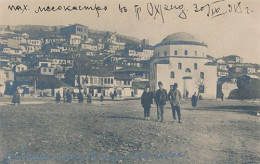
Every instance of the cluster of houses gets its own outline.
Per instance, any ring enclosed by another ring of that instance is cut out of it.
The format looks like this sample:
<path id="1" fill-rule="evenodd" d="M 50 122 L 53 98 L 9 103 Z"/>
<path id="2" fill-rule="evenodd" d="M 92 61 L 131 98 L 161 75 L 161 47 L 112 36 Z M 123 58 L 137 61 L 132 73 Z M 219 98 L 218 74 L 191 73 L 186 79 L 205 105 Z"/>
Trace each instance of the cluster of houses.
<path id="1" fill-rule="evenodd" d="M 121 97 L 140 97 L 145 86 L 149 84 L 153 92 L 157 87 L 157 82 L 162 81 L 165 85 L 168 90 L 173 82 L 178 82 L 183 94 L 187 91 L 192 92 L 200 91 L 201 94 L 212 98 L 216 98 L 218 78 L 235 78 L 243 74 L 255 74 L 259 73 L 259 65 L 246 63 L 239 56 L 231 55 L 217 59 L 207 56 L 207 45 L 188 33 L 177 33 L 169 35 L 160 43 L 154 46 L 149 45 L 149 41 L 145 39 L 141 41 L 125 37 L 113 32 L 104 32 L 92 30 L 86 26 L 79 24 L 75 24 L 64 27 L 60 26 L 54 31 L 46 31 L 40 30 L 31 34 L 22 30 L 17 31 L 2 29 L 0 32 L 0 94 L 11 94 L 14 88 L 18 88 L 20 92 L 27 94 L 39 94 L 46 90 L 51 90 L 49 95 L 53 95 L 58 89 L 62 91 L 65 87 L 74 90 L 82 89 L 94 96 L 109 96 L 113 93 Z M 46 77 L 53 77 L 61 82 L 59 88 L 54 88 L 38 85 L 42 84 L 39 80 L 41 76 Z M 203 84 L 205 80 L 208 84 Z"/>
<path id="2" fill-rule="evenodd" d="M 27 33 L 21 31 L 1 30 L 0 37 L 0 78 L 1 80 L 0 93 L 4 93 L 9 94 L 13 88 L 19 88 L 21 91 L 26 90 L 25 94 L 34 93 L 41 93 L 42 88 L 37 84 L 41 84 L 36 80 L 39 80 L 38 76 L 53 76 L 62 82 L 61 88 L 66 88 L 75 89 L 80 87 L 93 95 L 103 94 L 108 97 L 110 93 L 116 92 L 116 94 L 123 97 L 130 96 L 140 96 L 142 90 L 149 82 L 149 61 L 153 54 L 153 47 L 146 44 L 147 40 L 141 41 L 132 41 L 132 44 L 139 49 L 127 47 L 128 41 L 123 37 L 111 32 L 95 33 L 86 26 L 78 24 L 74 24 L 64 27 L 59 27 L 59 30 L 55 32 L 44 31 L 42 35 L 40 30 L 38 35 Z M 31 82 L 25 81 L 19 81 L 20 76 L 29 76 L 31 71 L 37 72 L 32 75 L 37 77 L 31 78 Z M 71 82 L 71 76 L 73 76 L 73 82 Z M 54 88 L 45 88 L 48 89 L 56 89 Z M 79 61 L 87 61 L 85 62 L 77 62 Z M 84 69 L 88 69 L 86 72 Z M 87 67 L 86 65 L 92 66 Z"/>

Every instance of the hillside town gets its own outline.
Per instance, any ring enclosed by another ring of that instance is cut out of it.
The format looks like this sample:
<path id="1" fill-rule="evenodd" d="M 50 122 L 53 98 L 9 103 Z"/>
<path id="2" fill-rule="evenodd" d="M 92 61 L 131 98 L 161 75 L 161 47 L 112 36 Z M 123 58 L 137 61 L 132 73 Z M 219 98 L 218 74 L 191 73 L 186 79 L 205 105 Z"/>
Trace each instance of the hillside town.
<path id="1" fill-rule="evenodd" d="M 124 36 L 114 32 L 93 30 L 84 25 L 78 24 L 74 24 L 66 26 L 0 26 L 0 94 L 12 95 L 16 87 L 22 96 L 54 96 L 59 90 L 62 96 L 64 90 L 69 90 L 77 94 L 81 89 L 85 94 L 90 94 L 95 97 L 110 97 L 113 95 L 118 98 L 140 98 L 145 87 L 149 84 L 152 91 L 156 90 L 158 81 L 162 81 L 167 85 L 166 89 L 170 89 L 172 79 L 179 83 L 183 94 L 188 91 L 191 93 L 198 91 L 204 98 L 217 98 L 221 92 L 227 98 L 236 98 L 236 94 L 234 90 L 238 89 L 237 80 L 243 78 L 255 79 L 259 80 L 260 74 L 259 64 L 248 63 L 244 63 L 240 56 L 232 54 L 225 54 L 220 58 L 216 58 L 212 55 L 206 52 L 207 45 L 203 42 L 198 40 L 192 35 L 188 33 L 176 33 L 168 36 L 160 43 L 156 45 L 150 45 L 148 39 L 141 40 L 131 37 Z M 170 47 L 179 44 L 193 44 L 198 46 L 198 50 L 187 47 L 183 54 L 176 49 L 174 52 Z M 171 55 L 176 56 L 180 55 L 175 69 L 175 61 L 172 60 Z M 194 83 L 198 86 L 192 88 L 190 83 Z M 197 80 L 205 79 L 209 84 Z M 194 71 L 199 73 L 191 75 L 189 74 Z M 184 79 L 183 85 L 181 84 Z"/>

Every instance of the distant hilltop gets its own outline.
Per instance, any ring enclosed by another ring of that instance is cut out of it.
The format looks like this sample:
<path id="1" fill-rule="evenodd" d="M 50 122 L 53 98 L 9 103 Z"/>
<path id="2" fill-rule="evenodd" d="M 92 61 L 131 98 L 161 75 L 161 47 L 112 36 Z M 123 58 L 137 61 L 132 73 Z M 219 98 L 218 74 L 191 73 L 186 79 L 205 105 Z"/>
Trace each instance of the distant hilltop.
<path id="1" fill-rule="evenodd" d="M 28 33 L 33 33 L 36 31 L 41 31 L 58 32 L 60 29 L 61 28 L 66 26 L 62 25 L 51 26 L 41 25 L 5 25 L 0 25 L 0 30 L 7 29 L 8 27 L 9 26 L 10 30 L 15 31 L 20 31 Z M 121 35 L 117 33 L 116 32 L 117 39 L 122 42 L 132 42 L 139 43 L 143 42 L 141 40 L 134 37 L 132 37 Z M 107 31 L 103 31 L 99 30 L 89 29 L 89 36 L 92 38 L 96 38 L 101 37 L 105 35 L 109 32 L 109 33 L 113 33 L 115 32 Z"/>

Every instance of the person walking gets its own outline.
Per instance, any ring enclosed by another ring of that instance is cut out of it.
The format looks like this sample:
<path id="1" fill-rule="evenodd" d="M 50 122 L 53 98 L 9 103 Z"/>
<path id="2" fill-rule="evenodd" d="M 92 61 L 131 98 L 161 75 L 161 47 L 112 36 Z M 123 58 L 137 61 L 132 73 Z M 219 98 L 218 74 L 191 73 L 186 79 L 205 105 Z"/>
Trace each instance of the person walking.
<path id="1" fill-rule="evenodd" d="M 167 97 L 167 92 L 164 88 L 163 90 L 163 85 L 161 81 L 158 82 L 159 89 L 156 91 L 155 96 L 155 100 L 157 108 L 157 121 L 159 121 L 163 122 L 164 118 L 164 106 L 166 105 Z"/>
<path id="2" fill-rule="evenodd" d="M 88 93 L 87 96 L 87 103 L 92 103 L 92 97 L 90 93 Z"/>
<path id="3" fill-rule="evenodd" d="M 19 106 L 20 102 L 20 94 L 17 89 L 16 89 L 13 95 L 12 102 L 15 106 L 16 102 Z"/>
<path id="4" fill-rule="evenodd" d="M 178 119 L 178 123 L 182 123 L 181 120 L 180 106 L 181 94 L 179 90 L 176 88 L 178 88 L 178 84 L 176 83 L 174 83 L 173 87 L 174 88 L 170 90 L 168 94 L 168 98 L 170 102 L 172 110 L 173 119 L 173 123 L 176 119 L 176 113 L 177 111 Z"/>
<path id="5" fill-rule="evenodd" d="M 192 103 L 192 107 L 196 108 L 195 107 L 197 106 L 197 102 L 198 98 L 196 94 L 196 93 L 195 91 L 191 99 Z"/>
<path id="6" fill-rule="evenodd" d="M 78 94 L 78 99 L 79 103 L 83 103 L 83 92 L 82 94 L 81 89 Z"/>
<path id="7" fill-rule="evenodd" d="M 144 118 L 145 120 L 149 120 L 150 118 L 150 112 L 151 104 L 153 104 L 153 92 L 150 92 L 149 90 L 149 86 L 145 86 L 147 87 L 145 88 L 143 94 L 142 92 L 141 101 L 142 106 L 144 109 Z"/>
<path id="8" fill-rule="evenodd" d="M 56 92 L 56 102 L 59 103 L 60 102 L 61 94 L 60 96 L 60 91 Z"/>

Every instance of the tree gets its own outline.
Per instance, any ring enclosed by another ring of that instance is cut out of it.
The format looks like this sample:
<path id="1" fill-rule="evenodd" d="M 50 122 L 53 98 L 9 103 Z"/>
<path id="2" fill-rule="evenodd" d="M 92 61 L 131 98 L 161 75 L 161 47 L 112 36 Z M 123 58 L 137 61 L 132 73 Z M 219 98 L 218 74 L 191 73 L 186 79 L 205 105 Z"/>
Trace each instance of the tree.
<path id="1" fill-rule="evenodd" d="M 195 80 L 195 84 L 194 82 L 195 87 L 198 89 L 198 97 L 200 93 L 204 93 L 206 88 L 207 88 L 207 86 L 204 78 L 199 77 L 201 76 L 196 75 L 194 76 Z"/>

